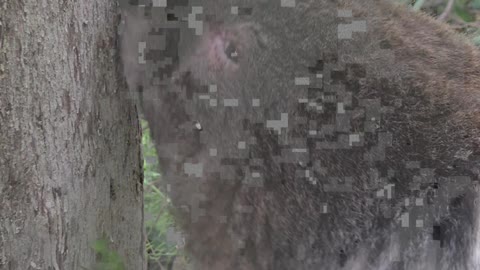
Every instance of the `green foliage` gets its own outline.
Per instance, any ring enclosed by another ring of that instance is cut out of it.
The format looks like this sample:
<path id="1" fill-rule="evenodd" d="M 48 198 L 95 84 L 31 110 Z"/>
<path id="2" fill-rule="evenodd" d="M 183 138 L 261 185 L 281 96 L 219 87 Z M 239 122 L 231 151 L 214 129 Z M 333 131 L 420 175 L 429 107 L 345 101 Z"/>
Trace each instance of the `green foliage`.
<path id="1" fill-rule="evenodd" d="M 144 181 L 149 184 L 154 183 L 159 179 L 160 175 L 158 165 L 158 161 L 155 148 L 150 137 L 150 133 L 147 122 L 145 120 L 141 120 L 142 132 L 142 149 L 144 161 Z"/>
<path id="2" fill-rule="evenodd" d="M 96 253 L 97 259 L 97 264 L 95 269 L 102 270 L 124 270 L 125 268 L 120 256 L 117 252 L 110 250 L 107 240 L 103 239 L 99 239 L 94 243 L 93 248 Z"/>
<path id="3" fill-rule="evenodd" d="M 455 16 L 458 17 L 457 23 L 463 23 L 463 32 L 472 38 L 473 43 L 478 46 L 480 46 L 480 25 L 477 17 L 480 12 L 480 0 L 456 0 L 453 11 Z"/>
<path id="4" fill-rule="evenodd" d="M 454 9 L 455 15 L 456 15 L 461 18 L 464 22 L 471 22 L 475 21 L 475 17 L 471 10 L 472 9 L 470 5 L 469 5 L 471 1 L 463 0 L 456 0 L 455 2 Z"/>
<path id="5" fill-rule="evenodd" d="M 145 223 L 147 234 L 147 240 L 146 247 L 148 259 L 159 262 L 161 264 L 165 264 L 172 260 L 178 253 L 175 243 L 169 243 L 167 240 L 167 234 L 169 229 L 176 226 L 170 213 L 169 209 L 171 206 L 170 202 L 166 195 L 161 191 L 162 182 L 161 181 L 161 175 L 159 172 L 158 160 L 155 148 L 152 142 L 147 122 L 143 120 L 141 122 L 143 132 L 142 141 L 142 149 L 144 161 L 144 209 L 146 218 Z"/>

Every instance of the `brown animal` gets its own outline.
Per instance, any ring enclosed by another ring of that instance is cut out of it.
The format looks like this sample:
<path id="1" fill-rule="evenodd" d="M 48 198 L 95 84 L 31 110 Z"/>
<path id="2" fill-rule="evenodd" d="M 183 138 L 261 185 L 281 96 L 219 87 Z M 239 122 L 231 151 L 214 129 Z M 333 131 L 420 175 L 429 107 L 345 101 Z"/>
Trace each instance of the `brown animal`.
<path id="1" fill-rule="evenodd" d="M 188 251 L 195 269 L 281 270 L 288 269 L 475 269 L 474 245 L 477 222 L 474 187 L 479 175 L 480 64 L 479 51 L 463 38 L 432 18 L 388 2 L 375 0 L 349 1 L 317 0 L 193 1 L 166 1 L 167 7 L 145 7 L 149 24 L 146 47 L 141 54 L 145 61 L 145 75 L 141 80 L 141 98 L 144 114 L 149 123 L 159 156 L 163 174 L 180 224 L 186 235 Z"/>

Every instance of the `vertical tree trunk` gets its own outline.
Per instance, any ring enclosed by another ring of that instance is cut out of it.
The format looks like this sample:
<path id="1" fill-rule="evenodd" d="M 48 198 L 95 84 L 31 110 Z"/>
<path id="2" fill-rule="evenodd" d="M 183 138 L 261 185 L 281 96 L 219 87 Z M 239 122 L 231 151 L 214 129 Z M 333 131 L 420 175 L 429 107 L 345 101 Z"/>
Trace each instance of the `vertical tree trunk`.
<path id="1" fill-rule="evenodd" d="M 111 248 L 122 258 L 126 269 L 144 269 L 144 260 L 142 162 L 140 150 L 141 133 L 134 104 L 128 97 L 116 47 L 117 6 L 115 1 L 91 0 L 72 1 L 0 0 L 0 269 L 94 269 L 97 257 L 91 247 L 97 239 L 106 238 Z"/>

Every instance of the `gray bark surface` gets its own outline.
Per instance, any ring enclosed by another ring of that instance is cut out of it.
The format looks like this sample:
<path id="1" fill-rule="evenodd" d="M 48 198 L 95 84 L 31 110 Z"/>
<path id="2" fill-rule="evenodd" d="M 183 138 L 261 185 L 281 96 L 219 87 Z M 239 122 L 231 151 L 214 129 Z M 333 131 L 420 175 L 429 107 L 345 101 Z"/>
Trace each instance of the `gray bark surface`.
<path id="1" fill-rule="evenodd" d="M 118 253 L 123 260 L 126 269 L 144 269 L 143 188 L 142 160 L 140 147 L 141 132 L 134 103 L 128 97 L 116 47 L 118 18 L 116 2 L 95 0 L 66 1 L 8 0 L 0 2 L 0 269 L 94 269 L 97 258 L 92 247 L 95 241 L 105 237 L 111 249 Z"/>

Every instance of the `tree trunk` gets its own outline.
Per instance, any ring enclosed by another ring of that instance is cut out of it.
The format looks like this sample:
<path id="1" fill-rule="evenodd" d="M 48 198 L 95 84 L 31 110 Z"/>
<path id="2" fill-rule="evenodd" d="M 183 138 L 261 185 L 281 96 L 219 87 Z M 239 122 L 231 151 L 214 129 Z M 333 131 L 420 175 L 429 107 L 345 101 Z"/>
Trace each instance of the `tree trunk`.
<path id="1" fill-rule="evenodd" d="M 143 188 L 142 160 L 140 149 L 141 132 L 134 104 L 128 96 L 117 49 L 117 5 L 115 1 L 92 0 L 68 1 L 7 0 L 0 2 L 0 269 L 94 269 L 100 258 L 91 247 L 97 239 L 106 239 L 110 248 L 120 256 L 126 269 L 144 269 Z"/>

